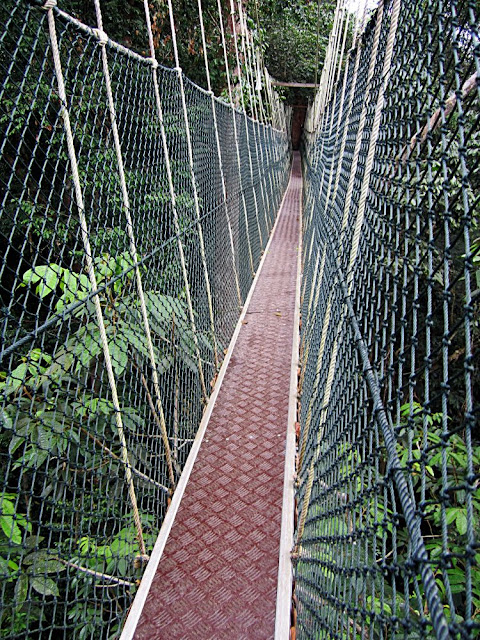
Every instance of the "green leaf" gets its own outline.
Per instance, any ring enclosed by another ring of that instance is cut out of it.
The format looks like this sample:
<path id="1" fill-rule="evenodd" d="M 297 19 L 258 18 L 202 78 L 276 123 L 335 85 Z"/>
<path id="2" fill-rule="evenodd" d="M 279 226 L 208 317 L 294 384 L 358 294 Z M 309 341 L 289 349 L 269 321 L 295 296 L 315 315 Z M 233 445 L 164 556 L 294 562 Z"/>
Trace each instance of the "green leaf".
<path id="1" fill-rule="evenodd" d="M 76 366 L 75 371 L 77 374 L 81 367 L 88 367 L 91 361 L 102 352 L 102 346 L 101 342 L 100 331 L 95 327 L 92 333 L 87 334 L 83 342 L 79 340 L 74 349 L 74 353 L 77 357 L 79 361 Z"/>
<path id="2" fill-rule="evenodd" d="M 78 288 L 79 280 L 78 275 L 70 271 L 65 269 L 63 275 L 63 277 L 60 283 L 60 286 L 63 291 L 67 293 L 67 299 L 71 299 L 74 298 Z"/>
<path id="3" fill-rule="evenodd" d="M 25 548 L 28 550 L 34 548 L 35 546 L 40 544 L 44 539 L 44 537 L 42 536 L 31 535 L 26 538 L 24 542 Z"/>
<path id="4" fill-rule="evenodd" d="M 0 409 L 0 428 L 6 429 L 7 430 L 11 430 L 13 427 L 13 423 L 11 418 L 8 414 L 3 407 L 1 408 Z"/>
<path id="5" fill-rule="evenodd" d="M 27 565 L 30 565 L 41 562 L 45 562 L 54 557 L 46 550 L 41 550 L 30 553 L 24 558 L 23 563 Z"/>
<path id="6" fill-rule="evenodd" d="M 27 573 L 32 576 L 38 575 L 42 575 L 50 573 L 58 573 L 66 570 L 66 566 L 59 560 L 50 556 L 49 557 L 36 560 L 34 562 L 27 570 Z"/>
<path id="7" fill-rule="evenodd" d="M 25 273 L 23 277 L 23 283 L 28 284 L 39 281 L 36 291 L 37 295 L 42 299 L 55 291 L 60 281 L 63 270 L 63 268 L 56 264 L 52 264 L 48 265 L 42 265 L 35 267 L 34 271 L 30 270 Z"/>
<path id="8" fill-rule="evenodd" d="M 14 593 L 16 605 L 16 611 L 19 611 L 23 605 L 26 599 L 28 591 L 28 576 L 25 574 L 21 574 L 16 582 L 15 587 Z"/>
<path id="9" fill-rule="evenodd" d="M 52 579 L 45 576 L 38 576 L 36 577 L 31 577 L 30 582 L 31 586 L 40 594 L 46 596 L 59 596 L 59 591 L 56 583 Z"/>
<path id="10" fill-rule="evenodd" d="M 112 363 L 113 369 L 116 375 L 119 376 L 123 373 L 127 365 L 128 361 L 128 345 L 122 340 L 117 337 L 114 341 L 109 341 L 109 347 Z"/>
<path id="11" fill-rule="evenodd" d="M 447 524 L 451 524 L 456 518 L 459 510 L 458 508 L 453 507 L 451 508 L 447 508 L 446 513 L 446 522 Z"/>
<path id="12" fill-rule="evenodd" d="M 467 529 L 467 519 L 466 514 L 464 510 L 459 510 L 457 515 L 456 518 L 455 522 L 457 530 L 460 535 L 464 535 L 466 533 Z"/>
<path id="13" fill-rule="evenodd" d="M 20 386 L 25 382 L 25 378 L 28 368 L 28 363 L 23 362 L 15 368 L 10 374 L 6 380 L 2 385 L 2 390 L 6 397 L 7 396 L 17 391 Z"/>
<path id="14" fill-rule="evenodd" d="M 0 509 L 2 509 L 2 515 L 0 515 L 0 526 L 3 531 L 5 535 L 12 543 L 17 545 L 21 544 L 22 537 L 20 529 L 14 520 L 13 515 L 5 515 L 4 511 L 5 507 L 5 502 L 1 502 Z"/>
<path id="15" fill-rule="evenodd" d="M 0 557 L 0 574 L 3 579 L 8 578 L 10 574 L 10 571 L 9 564 L 5 558 L 1 556 Z"/>

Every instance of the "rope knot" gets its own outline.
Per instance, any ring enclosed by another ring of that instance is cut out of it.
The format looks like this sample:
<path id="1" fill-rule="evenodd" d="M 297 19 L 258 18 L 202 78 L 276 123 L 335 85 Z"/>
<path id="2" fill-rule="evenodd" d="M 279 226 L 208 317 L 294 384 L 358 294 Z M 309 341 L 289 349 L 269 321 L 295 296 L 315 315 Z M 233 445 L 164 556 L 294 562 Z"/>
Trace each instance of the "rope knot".
<path id="1" fill-rule="evenodd" d="M 48 11 L 52 9 L 57 6 L 57 0 L 45 0 L 45 1 L 41 7 L 43 10 Z"/>
<path id="2" fill-rule="evenodd" d="M 154 70 L 158 69 L 159 65 L 158 61 L 154 57 L 150 58 L 150 62 Z"/>
<path id="3" fill-rule="evenodd" d="M 98 28 L 96 28 L 92 30 L 94 35 L 98 40 L 100 46 L 105 46 L 108 42 L 108 37 L 105 31 L 102 30 Z"/>

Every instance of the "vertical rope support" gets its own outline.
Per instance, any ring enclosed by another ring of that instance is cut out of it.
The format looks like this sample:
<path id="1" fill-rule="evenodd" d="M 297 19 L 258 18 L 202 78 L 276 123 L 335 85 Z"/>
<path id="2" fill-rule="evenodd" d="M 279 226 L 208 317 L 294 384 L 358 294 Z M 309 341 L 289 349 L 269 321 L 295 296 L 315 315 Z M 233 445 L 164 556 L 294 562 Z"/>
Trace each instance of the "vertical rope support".
<path id="1" fill-rule="evenodd" d="M 245 62 L 247 73 L 247 89 L 250 102 L 252 106 L 254 115 L 253 132 L 255 151 L 257 158 L 257 166 L 260 166 L 260 154 L 261 156 L 261 165 L 264 166 L 263 153 L 259 154 L 258 135 L 259 119 L 257 106 L 252 93 L 251 85 L 248 78 L 248 71 L 254 83 L 254 80 L 249 47 L 247 40 L 248 36 L 246 21 L 244 17 L 241 0 L 237 0 L 241 33 L 242 51 Z M 265 220 L 265 227 L 268 236 L 269 222 L 267 218 L 266 207 L 266 200 L 264 190 L 263 180 L 260 178 L 260 193 L 262 201 Z M 261 243 L 263 249 L 263 241 L 261 237 Z M 253 182 L 253 171 L 252 173 L 252 184 Z"/>
<path id="2" fill-rule="evenodd" d="M 227 222 L 232 259 L 232 263 L 239 307 L 243 305 L 240 289 L 238 271 L 236 262 L 234 241 L 230 217 L 228 207 L 226 181 L 223 166 L 220 141 L 218 129 L 214 95 L 212 89 L 209 67 L 207 47 L 203 19 L 203 10 L 201 0 L 198 0 L 199 19 L 200 23 L 205 67 L 207 78 L 207 85 L 211 100 L 212 114 L 214 125 L 218 159 L 221 178 L 222 190 L 222 194 L 225 206 L 225 214 Z"/>
<path id="3" fill-rule="evenodd" d="M 327 90 L 325 100 L 325 105 L 330 99 L 334 84 L 334 80 L 336 76 L 337 65 L 341 66 L 338 58 L 338 54 L 341 46 L 341 39 L 342 28 L 346 10 L 344 1 L 340 0 L 338 6 L 338 17 L 334 34 L 334 43 L 331 62 L 329 72 L 327 83 Z"/>
<path id="4" fill-rule="evenodd" d="M 309 474 L 307 480 L 307 489 L 310 482 L 310 475 L 314 467 L 320 456 L 321 444 L 323 436 L 323 430 L 327 415 L 329 401 L 332 389 L 338 351 L 338 337 L 341 333 L 346 313 L 342 312 L 340 321 L 336 328 L 336 335 L 331 355 L 329 368 L 325 385 L 318 426 L 316 446 L 309 470 Z M 305 512 L 305 519 L 308 512 L 311 494 L 311 489 L 307 491 L 304 499 L 303 509 Z M 304 526 L 302 530 L 298 529 L 296 547 L 298 549 L 302 539 Z"/>
<path id="5" fill-rule="evenodd" d="M 263 101 L 262 90 L 263 86 L 262 79 L 262 71 L 261 73 L 262 66 L 261 55 L 259 50 L 253 48 L 253 38 L 252 40 L 252 47 L 253 51 L 252 55 L 255 59 L 255 75 L 256 89 L 258 94 L 258 98 L 260 107 L 261 118 L 262 122 L 267 123 L 267 117 Z M 258 22 L 258 14 L 257 17 L 257 26 L 259 29 Z"/>
<path id="6" fill-rule="evenodd" d="M 334 201 L 340 173 L 339 166 L 334 165 L 335 159 L 335 150 L 337 146 L 339 129 L 340 128 L 336 127 L 335 141 L 333 147 L 332 162 L 332 166 L 330 170 L 326 197 L 325 198 L 325 211 L 327 215 L 328 213 L 333 176 L 335 172 L 336 175 L 335 190 L 332 200 L 333 203 Z M 340 101 L 339 112 L 337 118 L 338 122 L 342 121 L 347 79 L 348 75 L 346 71 L 345 72 Z M 344 131 L 344 135 L 342 138 L 342 149 L 339 156 L 339 165 L 342 161 L 348 127 L 348 117 L 350 112 L 349 110 L 346 120 Z M 352 84 L 352 99 L 349 103 L 349 109 L 351 109 L 356 80 L 356 74 L 354 74 L 354 81 Z M 330 134 L 331 136 L 334 120 L 333 116 L 330 121 Z M 345 23 L 348 28 L 348 18 Z M 347 29 L 345 29 L 345 34 L 346 36 Z M 343 56 L 343 50 L 341 56 Z M 341 65 L 339 65 L 340 70 Z"/>
<path id="7" fill-rule="evenodd" d="M 254 203 L 255 212 L 261 248 L 263 249 L 264 247 L 259 218 L 258 206 L 254 182 L 253 167 L 250 146 L 250 137 L 248 129 L 248 117 L 246 111 L 243 90 L 243 84 L 240 60 L 238 48 L 236 29 L 236 20 L 234 4 L 234 0 L 230 0 L 230 6 L 234 39 L 234 44 L 238 74 L 241 102 L 243 113 L 243 117 L 245 128 L 246 141 L 248 152 L 249 165 Z"/>
<path id="8" fill-rule="evenodd" d="M 273 204 L 271 197 L 274 191 L 271 170 L 271 159 L 270 150 L 273 146 L 271 139 L 271 127 L 267 125 L 267 121 L 263 103 L 262 92 L 262 80 L 260 52 L 253 50 L 251 55 L 255 58 L 254 62 L 256 66 L 256 85 L 262 118 L 264 123 L 262 127 L 263 135 L 263 139 L 266 144 L 261 144 L 260 148 L 262 159 L 262 167 L 268 166 L 268 172 L 264 177 L 264 191 L 268 191 L 270 198 L 266 195 L 265 214 L 268 218 L 268 224 L 267 233 L 269 233 L 273 225 L 273 221 L 275 214 L 272 209 L 272 216 L 269 214 Z M 250 46 L 253 48 L 253 40 Z M 260 132 L 260 123 L 258 126 Z M 262 135 L 260 137 L 262 142 Z M 267 161 L 264 160 L 266 156 Z"/>
<path id="9" fill-rule="evenodd" d="M 362 48 L 361 47 L 361 43 L 359 43 L 356 52 L 355 63 L 351 85 L 349 100 L 346 117 L 345 118 L 345 125 L 343 133 L 339 157 L 339 161 L 342 162 L 344 157 L 347 136 L 349 127 L 348 126 L 352 109 L 357 84 L 358 72 Z M 338 189 L 340 176 L 341 171 L 337 171 L 336 174 L 335 183 L 332 196 L 332 202 L 335 201 Z M 347 72 L 345 75 L 345 81 L 347 80 Z"/>
<path id="10" fill-rule="evenodd" d="M 344 57 L 346 44 L 350 22 L 350 14 L 347 12 L 346 3 L 344 9 L 345 13 L 344 26 L 343 38 L 340 52 L 339 61 L 337 68 L 337 72 L 335 82 L 336 85 L 340 78 L 342 68 L 342 64 Z"/>
<path id="11" fill-rule="evenodd" d="M 353 272 L 358 250 L 361 230 L 363 223 L 373 161 L 380 128 L 380 124 L 384 105 L 385 90 L 389 80 L 391 69 L 391 64 L 393 53 L 393 48 L 396 36 L 401 3 L 401 0 L 394 0 L 391 14 L 389 31 L 386 46 L 386 51 L 382 71 L 382 81 L 380 85 L 375 110 L 374 120 L 370 137 L 367 157 L 360 195 L 349 262 L 347 273 L 347 283 L 349 290 L 349 295 L 353 284 Z"/>
<path id="12" fill-rule="evenodd" d="M 106 46 L 108 40 L 103 30 L 103 22 L 99 0 L 95 0 L 95 6 L 98 29 L 97 33 L 101 47 L 102 63 L 110 115 L 120 183 L 122 193 L 123 207 L 127 223 L 127 232 L 129 237 L 130 251 L 135 267 L 136 283 L 150 361 L 156 401 L 155 406 L 160 428 L 162 439 L 164 445 L 169 477 L 172 489 L 175 489 L 175 478 L 173 468 L 171 452 L 162 402 L 156 361 L 153 346 L 141 275 L 138 263 L 138 257 L 131 215 L 131 209 L 125 175 L 124 166 L 116 117 L 116 111 L 113 96 Z"/>
<path id="13" fill-rule="evenodd" d="M 221 35 L 227 81 L 228 91 L 231 110 L 237 161 L 237 165 L 239 177 L 239 182 L 243 208 L 247 240 L 247 244 L 250 262 L 251 273 L 253 277 L 255 273 L 250 237 L 248 219 L 248 213 L 243 186 L 241 171 L 241 165 L 235 108 L 234 106 L 227 52 L 225 34 L 221 4 L 221 0 L 217 0 L 217 7 L 221 31 Z"/>
<path id="14" fill-rule="evenodd" d="M 342 223 L 342 237 L 340 243 L 341 251 L 343 247 L 343 238 L 346 230 L 352 198 L 355 178 L 357 170 L 361 144 L 365 125 L 371 87 L 371 83 L 375 69 L 377 58 L 378 48 L 383 17 L 384 3 L 382 0 L 379 5 L 376 18 L 374 38 L 367 76 L 365 93 L 355 141 L 355 145 L 346 196 L 345 198 L 344 215 Z"/>
<path id="15" fill-rule="evenodd" d="M 317 255 L 312 286 L 310 293 L 307 311 L 307 318 L 315 317 L 312 311 L 312 305 L 316 310 L 317 308 L 325 267 L 327 246 L 325 242 L 323 249 L 321 262 L 319 269 L 320 250 L 317 251 Z M 307 361 L 311 342 L 309 338 L 315 324 L 314 320 L 306 323 L 302 338 L 301 351 L 303 354 L 304 364 Z M 306 367 L 304 366 L 301 372 L 299 382 L 299 388 L 302 389 L 305 376 Z"/>
<path id="16" fill-rule="evenodd" d="M 303 537 L 304 530 L 310 502 L 311 494 L 314 482 L 314 461 L 312 460 L 309 469 L 304 499 L 297 529 L 297 538 L 293 553 L 293 554 L 297 556 L 301 554 L 301 541 Z"/>
<path id="17" fill-rule="evenodd" d="M 60 111 L 63 121 L 67 144 L 68 155 L 71 166 L 77 208 L 89 280 L 93 291 L 98 289 L 94 268 L 82 191 L 71 123 L 67 103 L 67 99 L 57 38 L 55 19 L 52 7 L 47 10 L 48 25 L 58 89 L 58 93 L 61 103 Z M 117 429 L 121 450 L 121 458 L 123 465 L 136 528 L 140 551 L 142 555 L 146 555 L 146 550 L 131 469 L 116 384 L 99 296 L 97 293 L 93 298 L 97 321 L 100 333 L 107 375 L 111 391 Z"/>
<path id="18" fill-rule="evenodd" d="M 315 99 L 313 128 L 316 129 L 318 120 L 323 114 L 324 108 L 327 103 L 327 93 L 331 68 L 333 61 L 333 51 L 335 46 L 337 27 L 339 19 L 340 7 L 343 0 L 338 0 L 336 6 L 332 30 L 330 34 L 321 77 L 320 82 L 320 87 Z"/>
<path id="19" fill-rule="evenodd" d="M 167 142 L 160 96 L 157 73 L 158 64 L 156 60 L 153 39 L 148 2 L 144 0 L 145 15 L 152 61 L 152 73 L 157 111 L 159 122 L 166 169 L 172 207 L 173 219 L 182 271 L 189 312 L 191 328 L 193 336 L 199 371 L 199 375 L 204 401 L 206 402 L 208 398 L 199 346 L 188 277 L 184 252 L 183 247 L 176 203 L 176 195 L 173 183 L 173 179 L 171 167 L 170 156 Z"/>
<path id="20" fill-rule="evenodd" d="M 189 168 L 193 191 L 197 231 L 199 239 L 200 249 L 209 309 L 211 335 L 214 347 L 214 357 L 216 370 L 218 371 L 219 366 L 213 307 L 210 282 L 206 260 L 204 240 L 201 219 L 197 182 L 194 169 L 193 152 L 191 138 L 191 133 L 187 110 L 182 69 L 180 68 L 172 2 L 168 0 L 168 4 L 172 39 L 177 72 L 179 81 L 183 115 L 184 119 L 188 153 Z"/>
<path id="21" fill-rule="evenodd" d="M 272 139 L 272 127 L 268 126 L 264 131 L 265 141 L 266 143 L 265 154 L 268 160 L 268 175 L 264 182 L 268 180 L 269 198 L 267 198 L 268 207 L 267 212 L 269 223 L 268 233 L 271 229 L 275 218 L 275 204 L 272 197 L 274 190 L 274 179 L 272 175 L 272 151 L 274 147 Z M 264 74 L 262 72 L 264 65 L 261 54 L 261 49 L 256 49 L 255 53 L 256 69 L 256 85 L 264 122 L 267 126 L 268 118 L 262 95 L 263 81 Z M 255 5 L 256 18 L 257 28 L 259 33 L 260 45 L 262 44 L 258 10 L 258 1 L 256 0 Z M 269 100 L 267 88 L 265 83 L 266 98 Z M 263 145 L 262 147 L 262 155 L 263 153 Z"/>
<path id="22" fill-rule="evenodd" d="M 350 207 L 353 190 L 353 177 L 355 176 L 360 146 L 366 115 L 366 109 L 372 76 L 375 68 L 380 34 L 383 17 L 383 1 L 378 8 L 374 39 L 366 86 L 366 94 L 362 109 L 359 126 L 357 133 L 354 155 L 345 205 L 344 222 L 342 226 L 342 237 L 340 241 L 340 252 L 344 246 L 342 241 L 346 224 L 345 219 L 348 219 L 348 211 Z M 317 445 L 314 456 L 316 460 L 319 454 L 324 421 L 326 416 L 326 408 L 329 402 L 335 369 L 338 349 L 338 338 L 347 314 L 347 305 L 343 304 L 340 316 L 340 320 L 335 333 L 335 338 L 330 356 L 330 364 L 325 387 L 323 393 L 322 409 L 318 429 Z M 317 372 L 319 363 L 323 358 L 324 346 L 326 339 L 326 333 L 330 319 L 330 304 L 328 307 L 322 331 L 321 346 L 317 363 Z M 309 411 L 300 449 L 299 460 L 300 469 L 306 446 L 306 441 L 311 419 L 312 402 L 310 403 Z M 308 511 L 307 499 L 303 505 Z M 297 537 L 297 547 L 302 539 Z M 319 394 L 314 394 L 316 400 Z"/>
<path id="23" fill-rule="evenodd" d="M 345 205 L 344 220 L 342 226 L 342 234 L 340 242 L 340 251 L 343 250 L 343 239 L 353 191 L 353 180 L 355 176 L 362 135 L 366 117 L 366 109 L 372 76 L 375 68 L 380 34 L 383 17 L 383 2 L 381 2 L 378 10 L 371 58 L 367 78 L 365 99 L 362 108 L 356 139 L 355 147 Z M 347 311 L 345 303 L 342 307 L 339 325 L 338 325 L 330 359 L 330 365 L 326 385 L 323 391 L 322 412 L 320 418 L 320 423 L 324 420 L 325 412 L 329 401 L 336 362 L 336 357 L 338 349 L 338 337 L 340 333 L 339 329 L 343 326 Z M 312 403 L 310 403 L 300 449 L 299 460 L 300 469 L 306 446 L 306 441 L 311 419 Z M 319 363 L 323 360 L 324 345 L 326 340 L 326 333 L 330 319 L 330 305 L 328 305 L 322 331 L 321 346 L 317 363 L 317 372 Z M 319 424 L 319 432 L 315 457 L 319 454 L 319 445 L 321 437 L 322 425 Z M 314 394 L 312 401 L 317 399 L 318 394 Z M 354 87 L 353 86 L 351 99 L 353 100 Z M 356 67 L 354 79 L 356 85 Z M 356 55 L 359 57 L 359 50 Z"/>

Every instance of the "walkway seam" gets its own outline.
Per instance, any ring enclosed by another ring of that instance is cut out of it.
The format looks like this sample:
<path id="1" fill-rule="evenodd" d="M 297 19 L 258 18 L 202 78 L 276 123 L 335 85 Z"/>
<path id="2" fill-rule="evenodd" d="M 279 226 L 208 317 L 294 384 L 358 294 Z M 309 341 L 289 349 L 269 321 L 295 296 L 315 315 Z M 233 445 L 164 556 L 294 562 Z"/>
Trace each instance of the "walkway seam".
<path id="1" fill-rule="evenodd" d="M 120 640 L 132 640 L 142 613 L 147 597 L 180 505 L 190 476 L 199 451 L 232 355 L 259 278 L 275 234 L 280 216 L 292 177 L 293 169 L 293 161 L 290 170 L 290 177 L 277 212 L 277 217 L 248 294 L 228 348 L 227 353 L 220 369 L 214 389 L 211 395 L 203 416 L 189 455 L 159 533 L 143 576 L 120 637 Z"/>
<path id="2" fill-rule="evenodd" d="M 275 631 L 275 640 L 289 640 L 290 636 L 293 577 L 293 568 L 291 558 L 291 553 L 294 541 L 294 522 L 296 435 L 295 426 L 297 420 L 298 388 L 298 371 L 300 351 L 300 308 L 302 265 L 302 227 L 303 205 L 303 183 L 300 195 L 299 230 L 296 285 L 293 334 L 287 434 L 286 441 L 282 514 L 276 608 Z"/>

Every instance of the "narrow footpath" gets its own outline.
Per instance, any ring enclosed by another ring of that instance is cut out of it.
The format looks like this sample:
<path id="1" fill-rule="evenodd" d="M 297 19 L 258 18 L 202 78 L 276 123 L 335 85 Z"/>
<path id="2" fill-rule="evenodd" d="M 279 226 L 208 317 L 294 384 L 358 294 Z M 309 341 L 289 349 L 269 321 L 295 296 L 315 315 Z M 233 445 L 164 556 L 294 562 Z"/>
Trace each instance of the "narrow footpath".
<path id="1" fill-rule="evenodd" d="M 295 153 L 292 174 L 273 237 L 246 314 L 197 457 L 147 597 L 132 637 L 138 640 L 267 640 L 274 637 L 286 442 L 293 339 L 302 181 L 299 153 Z"/>

